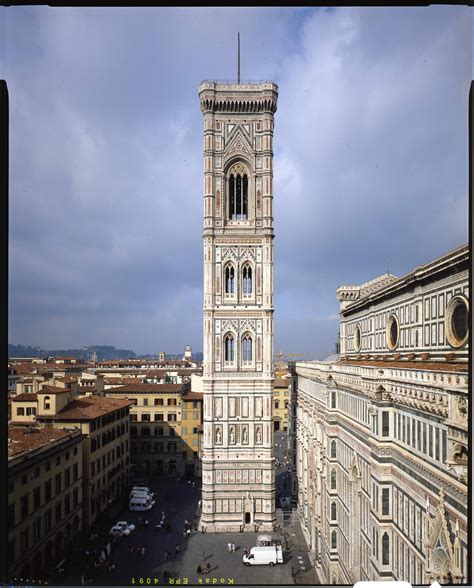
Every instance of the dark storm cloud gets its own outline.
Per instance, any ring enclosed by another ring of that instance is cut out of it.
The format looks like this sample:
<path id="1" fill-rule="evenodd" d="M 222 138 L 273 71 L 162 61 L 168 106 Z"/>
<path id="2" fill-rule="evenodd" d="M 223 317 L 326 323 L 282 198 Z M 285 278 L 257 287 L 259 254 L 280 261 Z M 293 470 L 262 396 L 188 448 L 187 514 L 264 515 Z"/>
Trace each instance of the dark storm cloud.
<path id="1" fill-rule="evenodd" d="M 334 290 L 343 283 L 362 283 L 386 271 L 401 274 L 467 240 L 467 96 L 470 73 L 468 8 L 378 9 L 63 9 L 10 7 L 5 14 L 4 60 L 11 101 L 10 286 L 10 341 L 49 347 L 112 344 L 141 352 L 176 351 L 189 342 L 196 350 L 202 347 L 202 120 L 196 91 L 203 78 L 226 79 L 236 76 L 235 36 L 242 31 L 242 78 L 274 79 L 281 87 L 275 130 L 275 171 L 276 351 L 331 351 L 337 332 L 337 303 Z"/>

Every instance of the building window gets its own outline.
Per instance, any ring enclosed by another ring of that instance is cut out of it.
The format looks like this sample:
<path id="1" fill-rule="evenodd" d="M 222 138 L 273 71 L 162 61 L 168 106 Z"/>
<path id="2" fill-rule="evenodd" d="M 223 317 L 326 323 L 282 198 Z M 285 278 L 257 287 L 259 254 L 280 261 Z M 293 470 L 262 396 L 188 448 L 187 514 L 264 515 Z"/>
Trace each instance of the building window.
<path id="1" fill-rule="evenodd" d="M 21 552 L 24 553 L 29 550 L 29 529 L 23 531 L 20 536 L 21 548 Z"/>
<path id="2" fill-rule="evenodd" d="M 177 405 L 177 401 L 176 398 L 171 398 L 167 399 L 167 405 L 170 406 L 175 406 Z"/>
<path id="3" fill-rule="evenodd" d="M 21 518 L 22 520 L 26 518 L 28 516 L 29 512 L 29 496 L 30 495 L 26 494 L 20 498 L 20 508 Z"/>
<path id="4" fill-rule="evenodd" d="M 161 413 L 155 413 L 155 422 L 163 422 L 164 418 L 164 415 Z"/>
<path id="5" fill-rule="evenodd" d="M 44 410 L 49 410 L 50 408 L 50 398 L 49 396 L 45 396 L 43 400 L 43 404 Z"/>
<path id="6" fill-rule="evenodd" d="M 390 489 L 388 488 L 382 488 L 382 515 L 389 515 L 390 513 Z"/>
<path id="7" fill-rule="evenodd" d="M 155 406 L 163 406 L 164 402 L 163 403 L 163 399 L 156 399 L 155 397 L 154 402 Z"/>
<path id="8" fill-rule="evenodd" d="M 39 541 L 39 540 L 41 536 L 41 520 L 42 519 L 38 518 L 34 521 L 33 526 L 33 541 L 35 542 Z"/>
<path id="9" fill-rule="evenodd" d="M 455 348 L 460 348 L 466 344 L 469 336 L 469 309 L 467 299 L 463 296 L 458 295 L 451 299 L 446 309 L 445 326 L 446 336 L 449 344 Z"/>
<path id="10" fill-rule="evenodd" d="M 332 502 L 331 505 L 331 520 L 334 521 L 337 519 L 337 509 L 336 502 Z"/>
<path id="11" fill-rule="evenodd" d="M 332 468 L 331 470 L 330 481 L 330 485 L 331 489 L 336 489 L 337 481 L 337 473 L 335 468 Z"/>
<path id="12" fill-rule="evenodd" d="M 229 178 L 228 187 L 229 185 L 229 218 L 233 220 L 238 220 L 247 219 L 248 207 L 248 178 L 247 174 L 236 173 L 235 176 L 233 172 Z"/>
<path id="13" fill-rule="evenodd" d="M 335 391 L 331 391 L 331 408 L 335 409 L 336 407 L 336 393 Z"/>
<path id="14" fill-rule="evenodd" d="M 226 266 L 225 271 L 225 293 L 230 295 L 235 293 L 235 271 L 233 266 L 229 264 L 229 265 Z"/>
<path id="15" fill-rule="evenodd" d="M 332 458 L 337 458 L 336 441 L 334 440 L 331 441 L 330 450 L 330 457 Z"/>
<path id="16" fill-rule="evenodd" d="M 176 422 L 177 421 L 177 417 L 176 413 L 169 413 L 168 416 L 168 421 L 172 422 Z"/>
<path id="17" fill-rule="evenodd" d="M 18 407 L 17 410 L 17 416 L 24 416 L 25 413 L 24 408 L 25 407 Z"/>
<path id="18" fill-rule="evenodd" d="M 388 437 L 390 432 L 389 425 L 389 412 L 387 411 L 383 411 L 382 414 L 382 436 L 384 437 Z"/>
<path id="19" fill-rule="evenodd" d="M 33 489 L 33 508 L 36 509 L 40 507 L 41 501 L 41 490 L 39 486 Z"/>
<path id="20" fill-rule="evenodd" d="M 389 565 L 390 561 L 389 559 L 390 547 L 390 542 L 389 535 L 385 532 L 382 537 L 382 565 Z"/>
<path id="21" fill-rule="evenodd" d="M 249 264 L 245 264 L 242 271 L 242 287 L 244 296 L 250 296 L 252 293 L 252 269 Z"/>
<path id="22" fill-rule="evenodd" d="M 333 530 L 331 533 L 331 549 L 337 549 L 337 534 L 336 530 Z"/>
<path id="23" fill-rule="evenodd" d="M 396 316 L 392 315 L 389 319 L 387 323 L 386 334 L 386 340 L 387 346 L 389 350 L 393 350 L 397 347 L 399 340 L 399 331 L 398 320 Z"/>
<path id="24" fill-rule="evenodd" d="M 59 494 L 61 491 L 61 473 L 60 473 L 55 476 L 55 488 L 56 494 Z"/>
<path id="25" fill-rule="evenodd" d="M 252 340 L 251 335 L 247 334 L 243 337 L 242 341 L 243 349 L 243 359 L 244 365 L 246 364 L 250 364 L 252 361 Z"/>
<path id="26" fill-rule="evenodd" d="M 62 517 L 62 505 L 61 501 L 58 501 L 55 506 L 55 524 L 57 525 L 60 521 Z"/>
<path id="27" fill-rule="evenodd" d="M 142 413 L 141 417 L 141 421 L 144 422 L 150 422 L 150 414 L 148 413 Z"/>
<path id="28" fill-rule="evenodd" d="M 224 347 L 225 361 L 229 363 L 233 363 L 234 361 L 234 339 L 233 335 L 230 333 L 225 336 L 224 341 Z"/>
<path id="29" fill-rule="evenodd" d="M 361 350 L 361 332 L 360 325 L 356 325 L 354 332 L 354 348 L 357 353 Z"/>

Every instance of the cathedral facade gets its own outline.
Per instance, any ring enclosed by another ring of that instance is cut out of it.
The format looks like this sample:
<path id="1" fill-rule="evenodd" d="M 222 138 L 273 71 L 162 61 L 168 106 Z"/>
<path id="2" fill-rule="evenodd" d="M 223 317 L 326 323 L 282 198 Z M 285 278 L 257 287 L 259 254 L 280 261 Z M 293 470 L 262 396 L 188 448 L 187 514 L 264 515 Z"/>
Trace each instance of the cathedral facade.
<path id="1" fill-rule="evenodd" d="M 296 363 L 293 371 L 296 490 L 299 515 L 321 583 L 350 584 L 366 580 L 400 580 L 414 584 L 439 583 L 463 583 L 467 582 L 468 552 L 468 427 L 469 247 L 464 246 L 399 278 L 387 274 L 360 286 L 341 287 L 337 291 L 340 307 L 340 357 L 334 360 Z"/>
<path id="2" fill-rule="evenodd" d="M 273 129 L 278 93 L 278 87 L 272 82 L 236 84 L 203 82 L 199 89 L 200 104 L 204 117 L 204 311 L 203 388 L 204 392 L 201 531 L 249 531 L 273 529 L 275 522 L 275 484 L 273 442 L 273 211 Z"/>

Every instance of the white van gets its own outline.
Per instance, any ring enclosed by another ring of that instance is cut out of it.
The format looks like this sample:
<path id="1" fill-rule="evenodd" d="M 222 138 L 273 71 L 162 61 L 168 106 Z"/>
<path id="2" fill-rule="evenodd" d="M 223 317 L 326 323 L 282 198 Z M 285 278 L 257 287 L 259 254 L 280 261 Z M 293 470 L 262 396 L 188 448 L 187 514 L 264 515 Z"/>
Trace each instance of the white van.
<path id="1" fill-rule="evenodd" d="M 129 505 L 129 509 L 132 511 L 150 511 L 155 501 L 150 502 L 147 498 L 139 497 L 131 497 Z"/>
<path id="2" fill-rule="evenodd" d="M 253 565 L 268 565 L 272 566 L 278 563 L 283 563 L 283 554 L 281 546 L 266 546 L 264 547 L 253 547 L 248 555 L 243 555 L 243 563 L 248 566 Z"/>
<path id="3" fill-rule="evenodd" d="M 132 490 L 130 494 L 130 498 L 135 497 L 133 496 L 140 497 L 141 497 L 149 499 L 151 501 L 153 497 L 154 496 L 145 491 L 139 490 Z"/>
<path id="4" fill-rule="evenodd" d="M 138 491 L 142 491 L 147 493 L 151 496 L 153 497 L 154 496 L 154 492 L 149 488 L 144 486 L 133 486 L 132 488 L 132 492 Z"/>

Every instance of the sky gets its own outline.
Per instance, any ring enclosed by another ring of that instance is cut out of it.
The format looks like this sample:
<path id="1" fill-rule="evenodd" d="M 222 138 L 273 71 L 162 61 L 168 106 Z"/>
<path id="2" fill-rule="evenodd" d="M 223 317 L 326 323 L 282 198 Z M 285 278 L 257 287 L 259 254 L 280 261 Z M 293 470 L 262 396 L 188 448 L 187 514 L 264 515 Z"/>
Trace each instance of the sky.
<path id="1" fill-rule="evenodd" d="M 382 8 L 66 8 L 12 6 L 0 8 L 1 77 L 8 81 L 10 108 L 9 342 L 51 349 L 108 344 L 146 354 L 179 352 L 189 343 L 195 352 L 202 350 L 203 265 L 203 120 L 197 92 L 202 79 L 236 79 L 236 36 L 241 31 L 241 79 L 274 81 L 280 87 L 274 134 L 275 353 L 333 352 L 338 330 L 337 286 L 361 284 L 388 271 L 399 277 L 468 241 L 468 95 L 472 72 L 471 10 L 465 6 Z"/>

